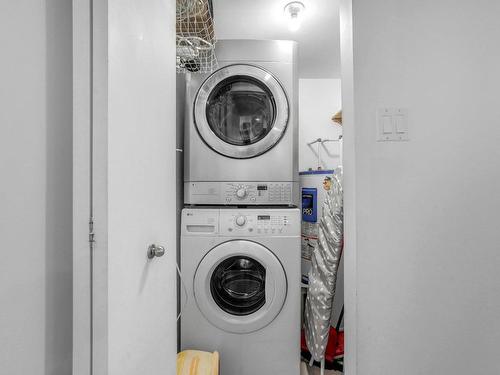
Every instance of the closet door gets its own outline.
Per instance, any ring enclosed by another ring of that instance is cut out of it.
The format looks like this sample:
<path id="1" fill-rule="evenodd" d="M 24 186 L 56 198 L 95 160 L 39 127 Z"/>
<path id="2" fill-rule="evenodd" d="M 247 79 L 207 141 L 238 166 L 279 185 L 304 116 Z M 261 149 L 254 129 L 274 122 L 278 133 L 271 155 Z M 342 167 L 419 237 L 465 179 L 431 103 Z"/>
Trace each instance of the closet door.
<path id="1" fill-rule="evenodd" d="M 74 375 L 158 375 L 175 374 L 177 334 L 176 329 L 176 274 L 175 97 L 175 2 L 151 0 L 95 0 L 74 2 L 74 69 L 75 141 L 74 186 L 75 191 L 74 252 Z M 89 247 L 88 222 L 91 217 L 93 222 L 93 241 Z"/>

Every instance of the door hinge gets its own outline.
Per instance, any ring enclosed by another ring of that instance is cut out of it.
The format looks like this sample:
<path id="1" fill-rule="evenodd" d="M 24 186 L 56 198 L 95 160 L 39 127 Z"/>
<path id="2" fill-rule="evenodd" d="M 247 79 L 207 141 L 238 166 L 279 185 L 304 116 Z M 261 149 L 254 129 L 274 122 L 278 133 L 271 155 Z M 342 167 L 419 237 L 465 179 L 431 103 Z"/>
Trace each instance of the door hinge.
<path id="1" fill-rule="evenodd" d="M 95 241 L 94 224 L 93 218 L 90 218 L 89 221 L 89 243 L 92 245 Z"/>

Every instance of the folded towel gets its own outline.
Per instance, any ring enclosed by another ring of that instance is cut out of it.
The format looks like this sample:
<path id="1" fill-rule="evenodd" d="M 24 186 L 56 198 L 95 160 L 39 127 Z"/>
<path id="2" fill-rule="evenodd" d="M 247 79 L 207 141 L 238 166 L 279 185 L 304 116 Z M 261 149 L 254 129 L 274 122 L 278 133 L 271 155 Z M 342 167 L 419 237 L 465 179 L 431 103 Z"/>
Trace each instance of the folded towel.
<path id="1" fill-rule="evenodd" d="M 212 353 L 194 350 L 186 350 L 177 354 L 177 375 L 219 375 L 219 356 L 218 352 Z"/>

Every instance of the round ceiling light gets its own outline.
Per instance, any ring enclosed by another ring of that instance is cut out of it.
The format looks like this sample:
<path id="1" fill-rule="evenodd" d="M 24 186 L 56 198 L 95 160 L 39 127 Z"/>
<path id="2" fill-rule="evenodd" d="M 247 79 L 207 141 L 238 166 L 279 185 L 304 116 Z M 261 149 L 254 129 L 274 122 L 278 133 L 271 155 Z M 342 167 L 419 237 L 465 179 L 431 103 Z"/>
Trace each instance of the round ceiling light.
<path id="1" fill-rule="evenodd" d="M 294 1 L 287 4 L 284 8 L 284 13 L 288 20 L 288 26 L 291 32 L 297 31 L 300 28 L 302 21 L 305 8 L 304 4 L 298 1 Z"/>

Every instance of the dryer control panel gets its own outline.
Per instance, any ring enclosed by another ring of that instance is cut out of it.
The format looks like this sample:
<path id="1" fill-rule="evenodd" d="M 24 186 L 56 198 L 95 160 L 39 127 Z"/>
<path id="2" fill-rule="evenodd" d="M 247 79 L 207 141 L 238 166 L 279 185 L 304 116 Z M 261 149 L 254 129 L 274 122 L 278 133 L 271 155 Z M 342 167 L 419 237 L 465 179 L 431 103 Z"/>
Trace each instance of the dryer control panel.
<path id="1" fill-rule="evenodd" d="M 291 183 L 226 183 L 225 186 L 224 196 L 227 203 L 251 202 L 252 203 L 277 203 L 286 204 L 292 200 L 292 188 Z"/>
<path id="2" fill-rule="evenodd" d="M 193 204 L 236 205 L 298 205 L 298 182 L 185 182 L 185 204 Z"/>

